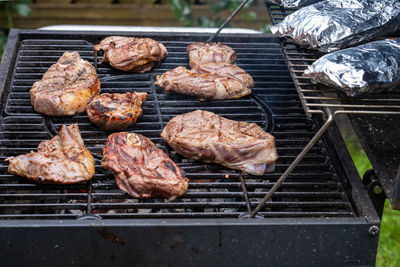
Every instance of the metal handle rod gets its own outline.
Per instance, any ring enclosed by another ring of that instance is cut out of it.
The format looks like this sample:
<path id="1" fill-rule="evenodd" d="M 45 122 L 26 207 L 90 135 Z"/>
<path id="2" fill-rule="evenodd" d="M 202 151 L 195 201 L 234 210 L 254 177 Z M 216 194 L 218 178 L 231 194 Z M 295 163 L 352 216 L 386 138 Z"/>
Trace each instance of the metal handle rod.
<path id="1" fill-rule="evenodd" d="M 262 201 L 258 204 L 254 211 L 251 213 L 250 218 L 254 218 L 255 216 L 260 210 L 276 191 L 290 174 L 292 171 L 304 157 L 326 130 L 331 124 L 334 120 L 334 116 L 329 112 L 329 114 L 328 118 L 324 124 L 309 142 L 304 148 L 302 151 L 291 164 L 278 180 L 269 191 Z"/>
<path id="2" fill-rule="evenodd" d="M 244 0 L 237 8 L 226 20 L 219 28 L 207 41 L 208 42 L 212 42 L 217 36 L 224 27 L 234 18 L 237 14 L 250 0 Z"/>
<path id="3" fill-rule="evenodd" d="M 238 177 L 240 181 L 241 185 L 241 188 L 244 194 L 244 198 L 246 202 L 246 207 L 249 213 L 251 212 L 251 205 L 249 200 L 248 193 L 245 183 L 244 178 L 243 180 L 243 175 L 242 171 L 240 171 Z"/>

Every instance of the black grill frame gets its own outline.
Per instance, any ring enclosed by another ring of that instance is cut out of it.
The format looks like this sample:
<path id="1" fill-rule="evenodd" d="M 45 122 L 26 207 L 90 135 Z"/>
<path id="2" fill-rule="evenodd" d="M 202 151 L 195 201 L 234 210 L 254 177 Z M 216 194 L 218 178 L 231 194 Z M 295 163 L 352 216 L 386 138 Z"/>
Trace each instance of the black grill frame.
<path id="1" fill-rule="evenodd" d="M 79 221 L 66 218 L 57 218 L 62 220 L 59 224 L 49 218 L 21 220 L 14 218 L 10 220 L 0 220 L 0 229 L 8 230 L 13 229 L 24 229 L 30 236 L 32 232 L 32 227 L 36 225 L 44 229 L 56 229 L 58 224 L 63 229 L 55 230 L 59 234 L 67 227 L 75 232 L 81 231 L 92 225 L 96 230 L 94 234 L 103 237 L 108 245 L 119 242 L 113 235 L 107 234 L 108 230 L 104 232 L 102 226 L 120 232 L 122 225 L 129 226 L 126 230 L 133 233 L 140 233 L 140 227 L 147 227 L 153 229 L 163 226 L 169 229 L 166 235 L 175 238 L 178 234 L 175 229 L 179 224 L 183 227 L 181 237 L 186 240 L 197 225 L 209 233 L 204 236 L 215 237 L 215 231 L 220 231 L 226 235 L 237 235 L 241 242 L 254 249 L 255 253 L 262 253 L 266 247 L 274 251 L 274 243 L 268 244 L 261 250 L 255 247 L 253 240 L 259 240 L 257 233 L 267 234 L 270 238 L 289 239 L 301 229 L 307 229 L 311 232 L 307 236 L 314 240 L 322 237 L 331 238 L 325 232 L 329 232 L 333 229 L 337 229 L 337 245 L 337 251 L 347 255 L 353 246 L 357 247 L 360 241 L 367 242 L 365 250 L 356 252 L 363 254 L 358 263 L 360 264 L 371 263 L 373 259 L 372 254 L 376 253 L 377 235 L 367 236 L 372 226 L 379 227 L 379 219 L 366 193 L 338 131 L 334 126 L 323 136 L 323 142 L 327 143 L 327 150 L 338 171 L 347 178 L 341 181 L 346 189 L 346 195 L 350 198 L 355 211 L 354 216 L 346 217 L 326 217 L 321 219 L 316 216 L 299 218 L 287 216 L 280 217 L 248 219 L 235 216 L 237 218 L 188 218 L 178 219 L 163 217 L 159 220 L 154 217 L 150 219 L 143 218 L 138 220 L 134 217 L 117 219 L 113 217 L 100 220 L 94 213 L 87 216 L 81 217 Z M 71 37 L 84 39 L 88 36 L 97 36 L 98 39 L 116 33 L 70 32 L 49 32 L 25 30 L 11 30 L 9 40 L 5 52 L 5 56 L 0 67 L 0 84 L 2 89 L 11 87 L 11 80 L 19 45 L 23 39 L 36 38 L 46 38 L 61 39 Z M 249 42 L 256 42 L 265 38 L 275 38 L 269 35 L 221 35 L 222 40 L 249 40 Z M 207 40 L 208 34 L 192 34 L 162 33 L 163 38 L 180 38 L 184 39 L 188 37 L 198 40 Z M 119 33 L 123 35 L 147 36 L 156 38 L 161 33 Z M 4 240 L 13 240 L 13 230 L 1 238 Z M 152 241 L 157 237 L 150 232 L 146 234 Z M 316 262 L 323 262 L 323 255 L 315 257 Z M 297 242 L 293 247 L 302 248 L 301 242 Z M 306 242 L 310 248 L 320 246 Z M 2 90 L 2 103 L 5 103 L 5 95 Z M 87 237 L 94 235 L 90 232 L 82 234 Z M 261 214 L 267 217 L 270 212 L 266 211 Z M 322 121 L 315 119 L 314 123 L 318 125 Z M 200 242 L 202 246 L 208 243 L 204 240 Z M 350 232 L 351 238 L 347 236 L 346 229 Z M 223 255 L 219 255 L 216 259 L 226 257 Z M 340 258 L 337 263 L 344 262 Z M 235 186 L 240 187 L 238 181 Z M 82 244 L 89 244 L 85 240 Z M 215 250 L 222 250 L 221 246 Z M 282 229 L 277 232 L 273 229 Z M 260 200 L 264 194 L 260 194 Z M 196 239 L 202 239 L 196 235 Z M 77 256 L 70 255 L 75 259 Z M 248 236 L 251 231 L 253 235 Z"/>

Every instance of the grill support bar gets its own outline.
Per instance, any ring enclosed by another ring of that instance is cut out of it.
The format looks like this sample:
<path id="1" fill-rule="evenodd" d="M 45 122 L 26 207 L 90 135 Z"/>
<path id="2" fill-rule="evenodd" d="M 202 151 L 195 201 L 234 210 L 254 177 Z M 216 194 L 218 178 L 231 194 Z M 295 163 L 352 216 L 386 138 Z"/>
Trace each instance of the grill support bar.
<path id="1" fill-rule="evenodd" d="M 208 42 L 212 42 L 218 35 L 221 31 L 237 14 L 249 1 L 250 0 L 244 0 L 237 8 L 224 22 L 218 29 L 207 41 Z"/>

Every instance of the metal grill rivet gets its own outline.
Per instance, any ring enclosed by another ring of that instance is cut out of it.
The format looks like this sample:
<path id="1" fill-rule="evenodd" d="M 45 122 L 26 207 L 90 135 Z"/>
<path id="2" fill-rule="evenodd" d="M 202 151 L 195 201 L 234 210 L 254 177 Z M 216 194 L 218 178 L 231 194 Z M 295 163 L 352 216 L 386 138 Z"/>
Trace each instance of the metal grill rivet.
<path id="1" fill-rule="evenodd" d="M 381 194 L 383 190 L 382 187 L 377 185 L 378 186 L 374 186 L 373 191 L 373 192 L 377 195 Z"/>
<path id="2" fill-rule="evenodd" d="M 379 233 L 379 228 L 376 226 L 371 226 L 368 231 L 369 235 L 372 237 L 374 237 L 378 235 Z"/>

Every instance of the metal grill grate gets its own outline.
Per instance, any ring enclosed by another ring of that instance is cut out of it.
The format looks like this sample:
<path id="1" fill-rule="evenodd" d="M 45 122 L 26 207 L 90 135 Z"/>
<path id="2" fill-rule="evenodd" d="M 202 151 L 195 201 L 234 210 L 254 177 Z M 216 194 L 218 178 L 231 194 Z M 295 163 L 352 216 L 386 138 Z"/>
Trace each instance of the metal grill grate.
<path id="1" fill-rule="evenodd" d="M 303 49 L 298 46 L 293 44 L 289 41 L 283 41 L 283 49 L 288 61 L 289 67 L 305 111 L 310 118 L 314 114 L 324 114 L 329 113 L 323 108 L 330 108 L 330 113 L 339 112 L 345 114 L 395 114 L 400 115 L 400 93 L 380 94 L 369 95 L 368 97 L 356 98 L 347 97 L 344 94 L 330 88 L 320 85 L 313 85 L 310 79 L 303 77 L 304 70 L 322 55 L 318 53 Z"/>
<path id="2" fill-rule="evenodd" d="M 193 98 L 174 94 L 168 95 L 154 85 L 155 76 L 180 65 L 188 66 L 186 46 L 195 41 L 205 41 L 206 36 L 172 36 L 156 34 L 145 35 L 164 43 L 169 51 L 169 56 L 151 72 L 146 74 L 131 74 L 113 69 L 106 63 L 97 62 L 97 68 L 101 83 L 102 92 L 146 91 L 149 95 L 143 106 L 143 114 L 136 124 L 127 129 L 147 136 L 169 155 L 185 172 L 190 181 L 188 193 L 170 203 L 162 199 L 137 200 L 117 189 L 112 173 L 101 168 L 101 151 L 109 134 L 92 125 L 85 113 L 71 117 L 48 118 L 34 112 L 30 104 L 29 91 L 32 85 L 66 50 L 79 52 L 82 57 L 93 64 L 95 57 L 92 51 L 93 45 L 106 36 L 62 36 L 58 39 L 53 39 L 48 35 L 32 35 L 20 41 L 13 76 L 9 88 L 4 88 L 4 93 L 0 133 L 0 219 L 19 218 L 23 219 L 44 218 L 52 219 L 97 217 L 102 218 L 237 218 L 255 207 L 315 133 L 315 122 L 307 117 L 303 110 L 279 44 L 276 39 L 262 35 L 251 37 L 221 36 L 220 40 L 238 52 L 238 64 L 253 76 L 255 83 L 252 96 L 236 100 L 200 102 Z M 160 137 L 160 131 L 171 117 L 197 109 L 205 109 L 231 119 L 256 123 L 275 136 L 279 157 L 275 172 L 261 177 L 243 175 L 247 197 L 244 192 L 238 172 L 216 165 L 203 163 L 183 158 L 170 149 Z M 280 189 L 258 214 L 268 217 L 351 217 L 357 215 L 346 193 L 346 177 L 337 170 L 324 140 L 320 140 L 292 173 Z M 96 174 L 91 182 L 73 185 L 37 185 L 24 178 L 13 176 L 7 173 L 7 164 L 3 159 L 34 150 L 40 142 L 55 135 L 63 124 L 70 124 L 78 122 L 86 146 L 95 155 Z"/>
<path id="3" fill-rule="evenodd" d="M 318 52 L 302 48 L 286 39 L 282 41 L 283 50 L 287 59 L 288 65 L 303 105 L 303 107 L 309 117 L 316 113 L 321 114 L 332 113 L 340 110 L 339 113 L 348 114 L 385 114 L 400 115 L 400 93 L 384 94 L 376 94 L 371 96 L 359 98 L 352 98 L 322 85 L 315 86 L 309 79 L 302 76 L 306 68 L 323 55 Z M 297 9 L 288 9 L 278 6 L 272 6 L 267 4 L 270 17 L 273 24 L 279 23 L 288 15 L 294 12 Z M 330 108 L 328 112 L 323 108 Z"/>

